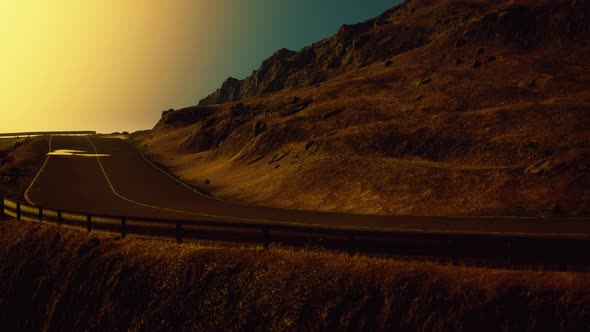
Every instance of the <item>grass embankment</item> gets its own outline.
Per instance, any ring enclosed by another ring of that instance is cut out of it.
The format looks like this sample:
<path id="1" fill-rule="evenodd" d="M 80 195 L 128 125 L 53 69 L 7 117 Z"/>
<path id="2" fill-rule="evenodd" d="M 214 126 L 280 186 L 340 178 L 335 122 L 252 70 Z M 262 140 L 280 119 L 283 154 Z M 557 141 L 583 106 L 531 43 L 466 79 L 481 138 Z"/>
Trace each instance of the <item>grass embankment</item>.
<path id="1" fill-rule="evenodd" d="M 9 196 L 15 198 L 22 199 L 26 189 L 41 167 L 46 157 L 48 146 L 48 137 L 36 137 L 32 138 L 4 138 L 0 139 L 0 195 Z"/>
<path id="2" fill-rule="evenodd" d="M 548 329 L 586 330 L 590 328 L 590 279 L 587 274 L 501 271 L 454 268 L 331 254 L 274 250 L 221 249 L 133 239 L 120 240 L 70 229 L 57 230 L 57 226 L 7 221 L 0 223 L 0 325 L 7 330 L 184 330 L 319 329 L 481 331 Z"/>

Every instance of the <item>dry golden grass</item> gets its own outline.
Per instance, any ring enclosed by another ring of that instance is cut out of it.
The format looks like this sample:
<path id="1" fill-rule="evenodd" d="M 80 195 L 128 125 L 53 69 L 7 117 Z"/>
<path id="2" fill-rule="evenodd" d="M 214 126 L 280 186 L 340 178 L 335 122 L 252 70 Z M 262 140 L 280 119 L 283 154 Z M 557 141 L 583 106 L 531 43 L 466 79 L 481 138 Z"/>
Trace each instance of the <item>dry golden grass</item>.
<path id="1" fill-rule="evenodd" d="M 590 279 L 588 274 L 572 273 L 525 272 L 456 268 L 361 257 L 349 257 L 322 252 L 218 248 L 133 239 L 118 240 L 110 237 L 39 224 L 6 221 L 0 224 L 0 325 L 7 330 L 247 330 L 259 329 L 280 330 L 430 330 L 434 331 L 563 330 L 588 330 L 590 326 Z"/>
<path id="2" fill-rule="evenodd" d="M 195 153 L 186 142 L 200 131 L 202 122 L 160 123 L 153 132 L 136 137 L 137 145 L 152 158 L 167 167 L 184 180 L 221 198 L 242 203 L 302 209 L 383 214 L 470 215 L 521 215 L 534 216 L 545 213 L 557 203 L 562 216 L 582 217 L 590 214 L 590 118 L 587 113 L 590 100 L 590 70 L 587 64 L 590 48 L 550 41 L 540 47 L 523 50 L 491 41 L 471 43 L 459 49 L 446 43 L 458 36 L 442 36 L 426 46 L 395 56 L 387 68 L 382 61 L 344 74 L 314 87 L 280 91 L 243 100 L 246 109 L 235 111 L 235 103 L 215 106 L 216 111 L 208 118 L 217 118 L 221 124 L 236 120 L 236 114 L 252 118 L 235 127 L 227 137 L 211 150 Z M 295 97 L 314 101 L 299 113 L 286 116 L 281 113 Z M 561 166 L 539 173 L 526 172 L 532 164 L 551 162 Z M 472 69 L 468 62 L 480 47 L 484 48 L 482 68 Z M 269 129 L 255 137 L 253 132 L 256 121 L 264 121 Z M 281 161 L 273 161 L 273 156 L 287 154 Z M 324 115 L 337 110 L 343 110 L 329 118 Z M 456 65 L 455 58 L 465 59 L 464 64 Z M 412 28 L 416 22 L 401 22 Z M 425 82 L 431 80 L 417 87 L 413 82 Z M 305 149 L 311 140 L 315 145 Z"/>
<path id="3" fill-rule="evenodd" d="M 336 120 L 318 124 L 314 112 L 320 113 L 327 109 L 341 107 L 336 104 L 317 111 L 310 110 L 286 120 L 265 119 L 272 124 L 277 120 L 275 130 L 257 139 L 227 140 L 218 148 L 208 152 L 194 153 L 179 148 L 194 130 L 193 126 L 159 131 L 153 139 L 142 140 L 140 145 L 149 144 L 146 150 L 150 156 L 170 169 L 183 179 L 222 198 L 243 203 L 302 209 L 387 214 L 478 215 L 535 215 L 558 203 L 565 215 L 583 216 L 588 214 L 587 171 L 581 171 L 589 161 L 588 132 L 574 129 L 586 121 L 582 112 L 569 112 L 568 108 L 580 107 L 579 102 L 543 106 L 539 104 L 521 105 L 517 103 L 500 108 L 459 113 L 442 110 L 422 111 L 418 105 L 406 111 L 394 97 L 367 97 L 364 112 L 352 105 L 355 97 L 343 97 L 338 101 L 352 110 L 343 112 Z M 410 153 L 398 156 L 388 154 L 404 141 L 420 141 L 415 132 L 426 127 L 434 141 L 424 141 L 438 158 L 434 160 Z M 528 174 L 524 171 L 534 163 L 544 159 L 564 161 L 565 167 L 547 174 Z M 302 137 L 294 140 L 282 137 L 279 132 L 303 132 Z M 371 114 L 381 107 L 391 107 L 390 115 Z M 274 155 L 289 152 L 288 156 L 278 162 L 270 163 Z M 305 149 L 306 144 L 313 140 L 317 146 L 311 151 Z M 372 123 L 360 123 L 359 117 Z M 211 185 L 203 185 L 206 179 L 210 179 Z M 563 132 L 572 133 L 565 138 Z M 384 121 L 372 118 L 391 119 Z"/>
<path id="4" fill-rule="evenodd" d="M 22 199 L 24 192 L 42 164 L 44 162 L 48 147 L 48 143 L 47 138 L 41 137 L 33 137 L 35 138 L 15 139 L 17 138 L 0 139 L 0 195 L 7 195 L 16 198 Z"/>

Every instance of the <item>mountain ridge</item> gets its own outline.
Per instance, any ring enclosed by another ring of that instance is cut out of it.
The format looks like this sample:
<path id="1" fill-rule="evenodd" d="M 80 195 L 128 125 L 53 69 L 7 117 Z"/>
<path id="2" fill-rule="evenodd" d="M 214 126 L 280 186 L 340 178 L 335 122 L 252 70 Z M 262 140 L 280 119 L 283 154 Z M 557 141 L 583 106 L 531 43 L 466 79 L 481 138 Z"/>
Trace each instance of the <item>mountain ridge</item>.
<path id="1" fill-rule="evenodd" d="M 210 95 L 200 100 L 199 105 L 217 104 L 240 100 L 254 96 L 279 91 L 285 88 L 295 88 L 309 86 L 323 82 L 328 79 L 343 73 L 383 59 L 388 56 L 392 56 L 422 44 L 424 40 L 413 35 L 396 34 L 400 45 L 384 54 L 371 54 L 369 48 L 364 48 L 370 41 L 370 37 L 367 33 L 373 26 L 385 24 L 385 14 L 393 11 L 403 9 L 403 4 L 388 10 L 383 14 L 360 23 L 342 25 L 336 34 L 304 48 L 297 52 L 283 48 L 278 50 L 270 57 L 263 61 L 260 67 L 245 79 L 240 80 L 230 77 L 222 84 L 221 88 Z M 361 48 L 364 52 L 354 52 L 360 50 Z"/>
<path id="2" fill-rule="evenodd" d="M 482 1 L 444 1 L 437 5 L 432 1 L 409 0 L 386 11 L 380 15 L 359 23 L 342 25 L 336 34 L 304 48 L 297 52 L 282 48 L 268 58 L 249 76 L 241 80 L 231 77 L 226 80 L 219 89 L 199 101 L 199 105 L 219 104 L 241 100 L 258 95 L 275 92 L 284 89 L 305 87 L 320 83 L 344 73 L 374 63 L 386 60 L 399 54 L 424 46 L 437 38 L 449 38 L 443 35 L 461 35 L 455 30 L 465 28 L 463 35 L 453 40 L 447 40 L 457 48 L 463 47 L 466 43 L 481 40 L 498 39 L 507 44 L 516 44 L 525 49 L 537 46 L 540 41 L 553 31 L 565 30 L 573 39 L 588 36 L 588 27 L 583 23 L 584 17 L 571 11 L 561 15 L 568 18 L 567 22 L 560 22 L 559 17 L 559 10 L 564 10 L 565 4 L 569 2 L 573 8 L 578 7 L 589 8 L 586 1 L 564 1 L 508 1 L 509 6 L 499 4 L 477 17 L 470 17 L 473 13 L 483 8 Z M 425 20 L 420 17 L 422 10 L 437 7 L 432 16 Z M 418 15 L 419 25 L 410 26 L 404 19 Z M 556 12 L 555 19 L 547 16 L 547 11 Z M 540 16 L 546 19 L 539 21 Z"/>

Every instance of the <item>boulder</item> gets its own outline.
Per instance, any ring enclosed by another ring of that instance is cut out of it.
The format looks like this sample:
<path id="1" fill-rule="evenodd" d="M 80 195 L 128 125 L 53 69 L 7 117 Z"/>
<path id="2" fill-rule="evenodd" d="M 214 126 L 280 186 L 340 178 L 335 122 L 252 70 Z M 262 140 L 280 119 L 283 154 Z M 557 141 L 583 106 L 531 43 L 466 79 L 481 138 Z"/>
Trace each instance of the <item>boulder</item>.
<path id="1" fill-rule="evenodd" d="M 255 137 L 267 130 L 267 125 L 265 122 L 261 121 L 256 121 L 254 125 L 254 135 Z"/>

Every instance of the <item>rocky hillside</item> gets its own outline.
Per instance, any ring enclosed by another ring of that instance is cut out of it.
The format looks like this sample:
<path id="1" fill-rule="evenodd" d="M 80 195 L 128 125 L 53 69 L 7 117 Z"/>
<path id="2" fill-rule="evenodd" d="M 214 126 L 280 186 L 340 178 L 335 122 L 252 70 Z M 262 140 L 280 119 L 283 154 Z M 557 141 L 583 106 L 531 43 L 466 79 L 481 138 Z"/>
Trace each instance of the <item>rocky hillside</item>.
<path id="1" fill-rule="evenodd" d="M 344 28 L 336 35 L 296 53 L 280 50 L 254 75 L 244 81 L 230 80 L 231 89 L 220 90 L 218 102 L 246 98 L 219 105 L 195 106 L 167 113 L 151 132 L 136 137 L 136 142 L 147 154 L 185 180 L 221 198 L 240 202 L 300 209 L 385 214 L 590 216 L 590 45 L 590 3 L 586 1 L 415 1 L 395 7 L 375 19 Z M 338 66 L 327 66 L 338 59 Z"/>
<path id="2" fill-rule="evenodd" d="M 551 43 L 583 42 L 588 36 L 588 2 L 575 0 L 567 1 L 447 1 L 413 0 L 392 8 L 379 16 L 361 23 L 342 26 L 335 35 L 296 52 L 285 49 L 278 50 L 244 81 L 229 77 L 218 90 L 200 101 L 201 105 L 225 103 L 284 89 L 305 87 L 320 83 L 346 72 L 379 62 L 434 42 L 444 47 L 460 49 L 469 44 L 487 42 L 523 50 L 530 50 Z M 483 59 L 453 59 L 457 62 L 468 61 L 475 66 L 481 65 Z"/>

